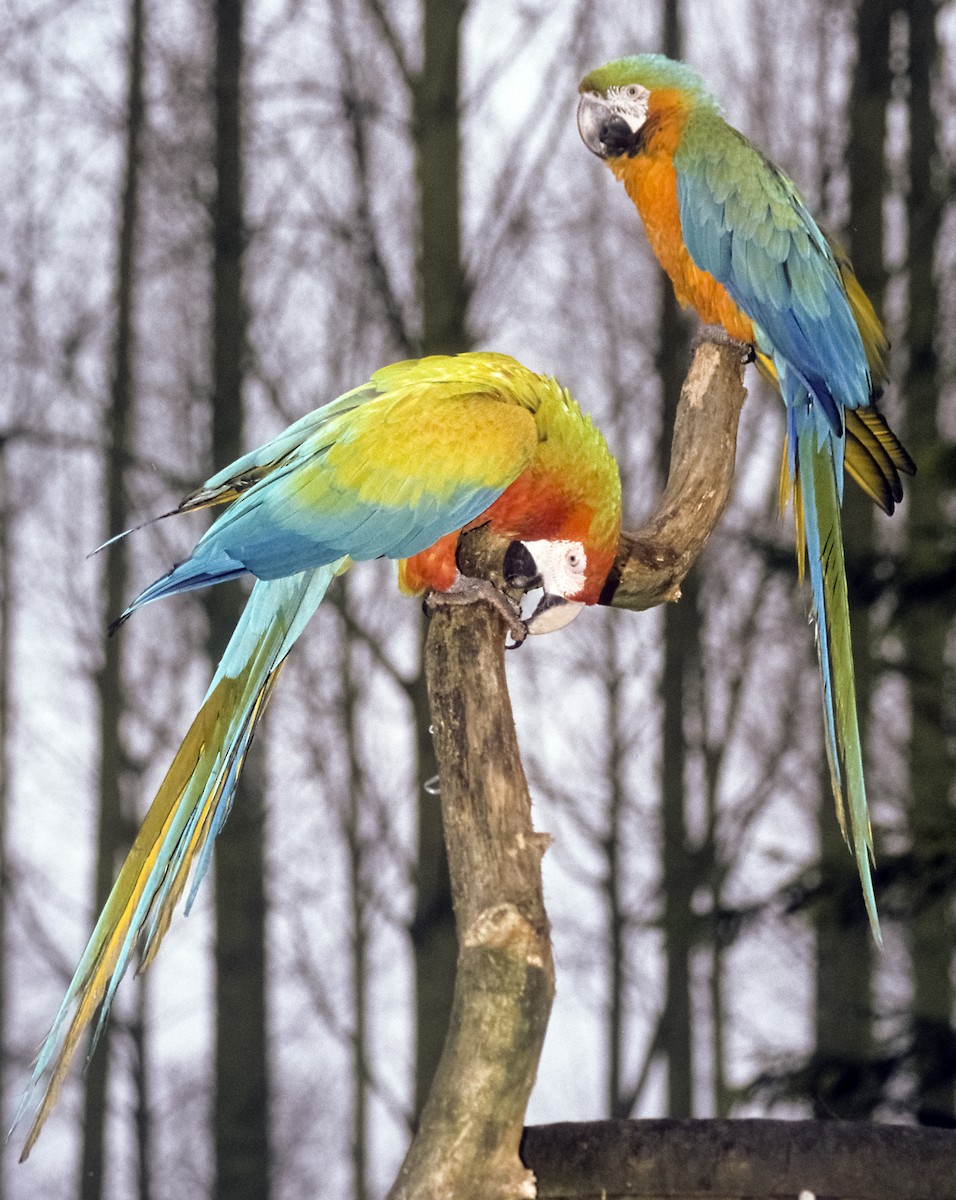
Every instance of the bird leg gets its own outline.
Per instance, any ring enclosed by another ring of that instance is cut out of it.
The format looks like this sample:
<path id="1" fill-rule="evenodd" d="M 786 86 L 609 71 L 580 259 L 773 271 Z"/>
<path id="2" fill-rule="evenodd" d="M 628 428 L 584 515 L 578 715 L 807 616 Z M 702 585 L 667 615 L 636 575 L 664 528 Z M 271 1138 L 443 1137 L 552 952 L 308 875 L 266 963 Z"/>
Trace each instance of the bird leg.
<path id="1" fill-rule="evenodd" d="M 740 361 L 746 364 L 754 362 L 756 357 L 755 347 L 751 343 L 741 341 L 732 337 L 722 326 L 714 324 L 700 324 L 692 342 L 692 349 L 696 350 L 703 342 L 709 341 L 736 351 L 740 354 Z"/>
<path id="2" fill-rule="evenodd" d="M 467 577 L 458 572 L 451 587 L 445 591 L 431 591 L 426 594 L 424 605 L 425 613 L 430 613 L 437 607 L 468 604 L 483 600 L 492 605 L 504 618 L 513 641 L 509 649 L 521 645 L 528 634 L 528 628 L 521 616 L 520 609 L 503 593 L 486 579 Z"/>

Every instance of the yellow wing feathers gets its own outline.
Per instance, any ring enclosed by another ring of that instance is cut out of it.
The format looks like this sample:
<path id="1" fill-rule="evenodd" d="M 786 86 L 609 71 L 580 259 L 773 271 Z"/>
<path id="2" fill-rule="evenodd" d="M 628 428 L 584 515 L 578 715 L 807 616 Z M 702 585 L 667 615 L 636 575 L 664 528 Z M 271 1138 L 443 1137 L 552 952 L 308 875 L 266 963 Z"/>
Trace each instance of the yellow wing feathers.
<path id="1" fill-rule="evenodd" d="M 430 388 L 424 397 L 407 388 L 395 396 L 387 395 L 366 421 L 356 422 L 349 432 L 329 448 L 324 463 L 330 488 L 344 490 L 361 501 L 393 507 L 420 503 L 426 493 L 438 499 L 466 488 L 504 488 L 531 462 L 538 439 L 534 418 L 529 411 L 496 395 L 472 394 L 447 386 Z"/>

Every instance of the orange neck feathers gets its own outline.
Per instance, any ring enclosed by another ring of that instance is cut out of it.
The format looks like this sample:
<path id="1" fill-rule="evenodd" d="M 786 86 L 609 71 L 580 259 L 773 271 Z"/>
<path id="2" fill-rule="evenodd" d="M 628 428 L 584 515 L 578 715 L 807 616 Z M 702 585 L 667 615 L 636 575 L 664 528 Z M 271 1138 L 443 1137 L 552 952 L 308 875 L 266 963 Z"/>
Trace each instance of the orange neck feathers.
<path id="1" fill-rule="evenodd" d="M 465 528 L 486 524 L 495 532 L 512 539 L 526 541 L 543 540 L 580 542 L 588 557 L 588 582 L 579 599 L 588 604 L 596 604 L 617 552 L 617 521 L 604 522 L 591 506 L 577 500 L 552 479 L 548 487 L 541 471 L 531 466 L 483 513 Z M 459 530 L 443 537 L 427 549 L 399 564 L 399 586 L 405 594 L 417 594 L 429 589 L 444 591 L 452 586 L 457 571 L 456 554 Z"/>
<path id="2" fill-rule="evenodd" d="M 689 112 L 686 101 L 678 90 L 662 89 L 651 94 L 641 151 L 630 157 L 625 155 L 609 160 L 608 164 L 617 178 L 623 181 L 628 194 L 640 213 L 651 246 L 659 262 L 671 280 L 679 303 L 696 311 L 704 323 L 722 325 L 732 337 L 744 342 L 753 342 L 753 327 L 722 286 L 711 276 L 696 267 L 685 246 L 681 229 L 674 158 Z"/>

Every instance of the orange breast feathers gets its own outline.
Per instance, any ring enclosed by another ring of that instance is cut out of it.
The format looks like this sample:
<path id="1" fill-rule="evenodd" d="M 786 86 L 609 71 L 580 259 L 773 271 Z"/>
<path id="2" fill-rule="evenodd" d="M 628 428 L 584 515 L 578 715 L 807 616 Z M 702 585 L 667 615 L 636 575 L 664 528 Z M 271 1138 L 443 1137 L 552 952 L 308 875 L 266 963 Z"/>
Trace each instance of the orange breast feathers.
<path id="1" fill-rule="evenodd" d="M 407 595 L 418 595 L 428 590 L 447 591 L 454 582 L 457 570 L 456 561 L 456 551 L 460 531 L 455 531 L 442 537 L 431 546 L 410 558 L 400 561 L 398 565 L 398 581 L 401 592 Z"/>
<path id="2" fill-rule="evenodd" d="M 686 115 L 678 93 L 656 92 L 645 125 L 646 137 L 643 149 L 632 157 L 622 156 L 608 161 L 611 169 L 622 183 L 639 212 L 650 244 L 661 265 L 671 280 L 679 303 L 696 311 L 704 323 L 721 325 L 733 337 L 744 342 L 753 342 L 753 326 L 720 283 L 693 263 L 683 240 L 679 212 L 676 174 L 673 161 Z"/>

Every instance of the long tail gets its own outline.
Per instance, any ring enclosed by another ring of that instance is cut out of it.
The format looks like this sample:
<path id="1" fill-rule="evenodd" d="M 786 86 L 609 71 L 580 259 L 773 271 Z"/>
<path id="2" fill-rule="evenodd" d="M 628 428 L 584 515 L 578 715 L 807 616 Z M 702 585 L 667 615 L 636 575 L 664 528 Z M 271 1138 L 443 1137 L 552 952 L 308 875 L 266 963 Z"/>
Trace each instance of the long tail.
<path id="1" fill-rule="evenodd" d="M 873 846 L 864 782 L 853 667 L 847 587 L 840 517 L 843 445 L 820 415 L 805 403 L 790 408 L 791 473 L 795 481 L 798 544 L 805 540 L 817 626 L 817 640 L 822 679 L 827 755 L 838 820 L 842 831 L 855 856 L 874 939 L 882 945 L 871 874 Z M 849 837 L 845 810 L 849 810 Z"/>
<path id="2" fill-rule="evenodd" d="M 348 564 L 341 561 L 279 580 L 257 582 L 202 704 L 150 808 L 100 916 L 49 1033 L 40 1050 L 31 1079 L 14 1120 L 14 1128 L 31 1106 L 37 1087 L 47 1077 L 20 1160 L 26 1160 L 53 1105 L 84 1030 L 103 1001 L 90 1048 L 92 1054 L 117 988 L 139 944 L 142 948 L 141 970 L 153 959 L 195 861 L 196 867 L 186 907 L 187 913 L 210 861 L 213 842 L 228 815 L 242 763 L 285 657 L 323 597 L 333 576 Z"/>

